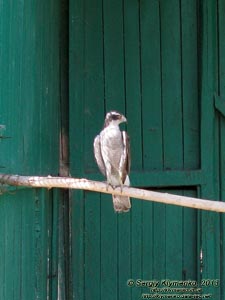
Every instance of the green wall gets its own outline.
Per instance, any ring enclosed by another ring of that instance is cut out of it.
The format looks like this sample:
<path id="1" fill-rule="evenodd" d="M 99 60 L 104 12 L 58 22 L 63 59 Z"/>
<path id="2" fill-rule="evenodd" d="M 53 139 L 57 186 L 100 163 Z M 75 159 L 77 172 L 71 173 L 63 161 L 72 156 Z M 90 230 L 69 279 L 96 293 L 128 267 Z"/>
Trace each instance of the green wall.
<path id="1" fill-rule="evenodd" d="M 23 1 L 0 1 L 0 124 L 5 125 L 4 138 L 0 142 L 0 150 L 1 154 L 0 163 L 2 173 L 17 174 L 57 175 L 59 171 L 59 127 L 60 113 L 59 109 L 60 97 L 60 1 Z M 57 290 L 53 288 L 57 277 L 52 275 L 56 272 L 56 266 L 52 255 L 57 247 L 57 241 L 55 233 L 58 229 L 54 225 L 56 221 L 56 202 L 53 191 L 49 191 L 34 189 L 14 189 L 6 190 L 3 186 L 0 201 L 0 299 L 45 299 L 54 295 Z"/>
<path id="2" fill-rule="evenodd" d="M 11 1 L 1 0 L 0 5 L 0 123 L 6 127 L 1 130 L 0 148 L 1 152 L 0 165 L 3 174 L 46 175 L 68 174 L 68 160 L 71 176 L 103 180 L 94 161 L 92 145 L 95 135 L 101 130 L 106 112 L 114 108 L 124 113 L 129 121 L 126 128 L 130 136 L 132 156 L 131 181 L 133 186 L 184 195 L 224 201 L 224 169 L 225 163 L 224 116 L 225 62 L 223 54 L 225 50 L 225 5 L 223 0 L 163 0 L 159 1 L 149 0 L 100 0 L 41 1 L 31 0 Z M 221 279 L 221 286 L 204 289 L 204 293 L 212 293 L 216 299 L 224 299 L 224 218 L 221 214 L 146 202 L 133 199 L 131 212 L 124 214 L 114 214 L 111 197 L 103 194 L 79 191 L 66 191 L 19 188 L 9 188 L 2 186 L 0 202 L 0 299 L 77 299 L 111 300 L 138 299 L 148 289 L 129 288 L 126 283 L 129 278 L 182 280 Z"/>

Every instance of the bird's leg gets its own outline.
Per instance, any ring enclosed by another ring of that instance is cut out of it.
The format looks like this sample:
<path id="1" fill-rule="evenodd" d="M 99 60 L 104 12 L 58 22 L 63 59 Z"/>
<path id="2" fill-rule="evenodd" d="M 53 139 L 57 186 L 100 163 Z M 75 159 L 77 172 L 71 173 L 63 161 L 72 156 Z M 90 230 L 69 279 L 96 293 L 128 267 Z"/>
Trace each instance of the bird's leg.
<path id="1" fill-rule="evenodd" d="M 109 188 L 109 186 L 114 190 L 116 187 L 117 189 L 117 186 L 112 184 L 111 183 L 107 181 L 107 192 Z"/>
<path id="2" fill-rule="evenodd" d="M 107 179 L 106 185 L 107 184 L 106 190 L 108 191 L 109 190 L 109 186 L 113 189 L 115 189 L 115 185 L 114 187 Z"/>
<path id="3" fill-rule="evenodd" d="M 123 184 L 122 179 L 119 184 L 116 186 L 114 186 L 114 189 L 118 187 L 120 187 L 121 194 L 123 191 Z"/>
<path id="4" fill-rule="evenodd" d="M 107 163 L 106 164 L 106 171 L 107 185 L 107 189 L 106 187 L 107 191 L 109 190 L 109 186 L 113 189 L 115 189 L 115 186 L 110 183 L 110 179 L 111 169 L 111 165 Z"/>

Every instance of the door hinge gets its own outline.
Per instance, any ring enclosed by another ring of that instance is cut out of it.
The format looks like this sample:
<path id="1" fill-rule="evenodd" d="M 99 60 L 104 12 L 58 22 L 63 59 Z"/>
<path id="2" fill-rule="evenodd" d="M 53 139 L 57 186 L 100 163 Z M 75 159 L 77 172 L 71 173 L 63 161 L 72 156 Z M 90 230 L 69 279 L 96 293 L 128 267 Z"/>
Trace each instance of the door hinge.
<path id="1" fill-rule="evenodd" d="M 220 112 L 225 118 L 225 98 L 222 97 L 217 95 L 214 95 L 214 105 L 218 112 Z"/>

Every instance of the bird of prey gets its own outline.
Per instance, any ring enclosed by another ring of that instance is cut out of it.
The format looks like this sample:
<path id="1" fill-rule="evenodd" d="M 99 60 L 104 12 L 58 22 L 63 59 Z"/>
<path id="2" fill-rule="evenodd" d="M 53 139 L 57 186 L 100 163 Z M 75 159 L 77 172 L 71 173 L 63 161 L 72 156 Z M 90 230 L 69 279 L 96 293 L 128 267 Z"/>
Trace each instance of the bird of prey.
<path id="1" fill-rule="evenodd" d="M 122 190 L 123 185 L 130 186 L 129 176 L 128 176 L 130 169 L 130 150 L 129 137 L 125 131 L 120 132 L 119 124 L 127 121 L 125 117 L 120 113 L 116 111 L 111 111 L 106 114 L 103 130 L 95 137 L 94 142 L 94 155 L 98 166 L 101 172 L 107 179 L 107 183 L 113 187 L 120 186 Z M 119 196 L 113 195 L 113 200 L 114 210 L 117 212 L 128 212 L 131 206 L 130 202 L 130 198 L 125 196 Z"/>

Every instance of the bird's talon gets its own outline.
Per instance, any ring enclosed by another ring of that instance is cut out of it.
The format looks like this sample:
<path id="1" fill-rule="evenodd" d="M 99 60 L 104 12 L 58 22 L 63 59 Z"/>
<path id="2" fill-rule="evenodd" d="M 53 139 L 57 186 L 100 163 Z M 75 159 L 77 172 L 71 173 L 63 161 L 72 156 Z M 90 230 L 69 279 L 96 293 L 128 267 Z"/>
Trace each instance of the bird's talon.
<path id="1" fill-rule="evenodd" d="M 118 186 L 113 186 L 114 189 L 119 188 L 120 188 L 121 194 L 123 191 L 123 185 L 116 185 Z"/>
<path id="2" fill-rule="evenodd" d="M 114 186 L 108 182 L 107 181 L 107 185 L 106 189 L 108 192 L 110 186 L 114 191 L 115 187 L 116 186 Z"/>

